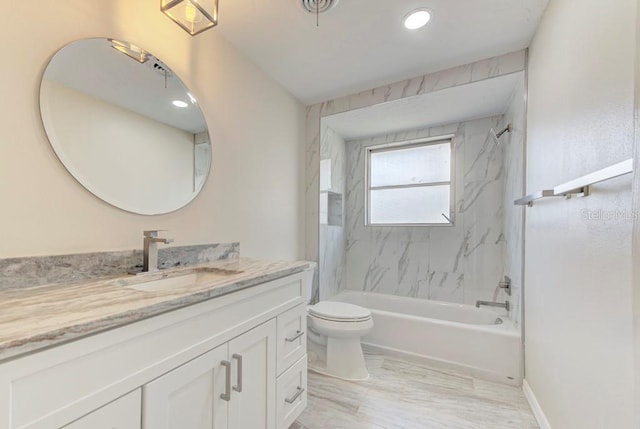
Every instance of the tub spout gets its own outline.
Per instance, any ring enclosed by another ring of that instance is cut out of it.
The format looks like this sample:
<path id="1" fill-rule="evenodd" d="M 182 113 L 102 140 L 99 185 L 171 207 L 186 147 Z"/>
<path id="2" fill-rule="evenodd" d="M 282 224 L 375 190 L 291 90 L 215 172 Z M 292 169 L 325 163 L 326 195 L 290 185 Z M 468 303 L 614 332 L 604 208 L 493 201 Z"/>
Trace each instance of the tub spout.
<path id="1" fill-rule="evenodd" d="M 488 301 L 483 301 L 480 300 L 476 301 L 476 307 L 478 308 L 481 306 L 486 306 L 503 308 L 507 311 L 511 310 L 510 309 L 510 306 L 509 301 L 505 301 L 504 303 Z"/>

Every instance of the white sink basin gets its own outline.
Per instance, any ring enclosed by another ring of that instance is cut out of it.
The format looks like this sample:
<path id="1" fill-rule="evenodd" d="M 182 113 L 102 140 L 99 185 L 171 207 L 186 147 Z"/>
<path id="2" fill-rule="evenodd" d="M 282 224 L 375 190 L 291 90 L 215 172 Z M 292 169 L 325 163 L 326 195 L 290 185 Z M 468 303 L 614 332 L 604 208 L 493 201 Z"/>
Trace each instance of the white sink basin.
<path id="1" fill-rule="evenodd" d="M 227 280 L 230 276 L 241 273 L 241 271 L 227 270 L 211 268 L 197 268 L 191 270 L 181 271 L 173 273 L 169 272 L 151 273 L 125 279 L 120 279 L 116 282 L 122 286 L 133 289 L 150 292 L 159 292 L 191 287 L 220 280 Z"/>

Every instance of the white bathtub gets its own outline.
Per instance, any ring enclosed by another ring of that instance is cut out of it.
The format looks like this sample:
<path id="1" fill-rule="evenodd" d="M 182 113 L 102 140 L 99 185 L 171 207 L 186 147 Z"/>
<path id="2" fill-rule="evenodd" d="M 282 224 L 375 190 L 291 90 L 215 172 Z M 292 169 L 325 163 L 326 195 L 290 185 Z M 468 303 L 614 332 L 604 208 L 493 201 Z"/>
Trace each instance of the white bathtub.
<path id="1" fill-rule="evenodd" d="M 490 310 L 462 304 L 454 304 L 423 299 L 400 297 L 375 293 L 350 291 L 344 291 L 330 300 L 350 303 L 371 309 L 374 327 L 370 334 L 362 338 L 363 344 L 372 348 L 425 361 L 438 366 L 460 370 L 479 378 L 515 385 L 521 385 L 521 346 L 520 335 L 509 320 Z"/>

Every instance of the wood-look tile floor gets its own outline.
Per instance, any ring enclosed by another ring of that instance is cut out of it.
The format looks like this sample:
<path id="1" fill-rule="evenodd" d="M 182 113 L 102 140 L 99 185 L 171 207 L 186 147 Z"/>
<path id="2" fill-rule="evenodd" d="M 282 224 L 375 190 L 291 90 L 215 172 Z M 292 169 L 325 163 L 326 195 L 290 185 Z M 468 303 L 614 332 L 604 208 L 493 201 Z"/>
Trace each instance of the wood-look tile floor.
<path id="1" fill-rule="evenodd" d="M 308 385 L 308 407 L 289 429 L 534 429 L 538 426 L 520 388 L 484 381 L 453 371 L 437 369 L 391 357 L 368 353 L 366 359 L 371 378 L 363 382 L 349 382 L 309 372 Z"/>

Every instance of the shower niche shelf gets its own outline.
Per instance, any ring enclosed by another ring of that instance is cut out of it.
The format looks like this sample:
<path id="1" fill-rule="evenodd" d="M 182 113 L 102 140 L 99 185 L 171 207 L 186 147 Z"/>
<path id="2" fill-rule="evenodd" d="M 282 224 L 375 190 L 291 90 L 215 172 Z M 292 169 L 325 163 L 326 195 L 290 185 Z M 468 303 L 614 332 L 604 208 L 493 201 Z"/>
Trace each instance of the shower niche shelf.
<path id="1" fill-rule="evenodd" d="M 329 225 L 330 226 L 343 226 L 343 194 L 330 191 L 320 191 L 320 223 Z"/>

